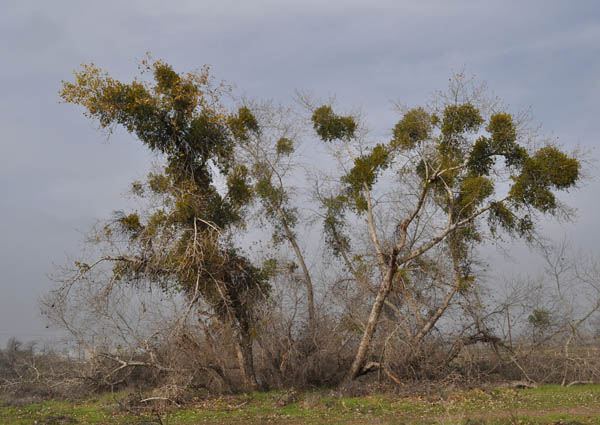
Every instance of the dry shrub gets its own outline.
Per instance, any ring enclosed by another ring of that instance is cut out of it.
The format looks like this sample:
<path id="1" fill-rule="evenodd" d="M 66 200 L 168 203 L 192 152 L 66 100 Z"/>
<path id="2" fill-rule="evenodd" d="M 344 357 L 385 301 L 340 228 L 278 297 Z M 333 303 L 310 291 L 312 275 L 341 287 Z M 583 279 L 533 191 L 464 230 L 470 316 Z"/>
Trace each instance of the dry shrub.
<path id="1" fill-rule="evenodd" d="M 257 373 L 264 388 L 273 389 L 289 388 L 306 389 L 322 387 L 334 387 L 341 383 L 347 374 L 353 358 L 353 352 L 348 340 L 341 332 L 337 331 L 335 322 L 326 318 L 321 318 L 313 328 L 306 327 L 293 332 L 289 323 L 283 321 L 278 323 L 272 319 L 269 323 L 268 332 L 264 332 L 260 337 L 259 351 L 257 349 Z"/>
<path id="2" fill-rule="evenodd" d="M 53 398 L 65 398 L 74 399 L 89 394 L 88 387 L 80 377 L 79 372 L 82 368 L 82 364 L 64 355 L 59 354 L 49 349 L 37 350 L 35 343 L 24 344 L 13 338 L 8 341 L 5 349 L 0 351 L 0 394 L 3 399 L 13 404 L 25 404 Z"/>
<path id="3" fill-rule="evenodd" d="M 300 390 L 320 388 L 334 388 L 337 394 L 348 396 L 362 396 L 375 393 L 429 394 L 456 389 L 520 382 L 534 384 L 561 383 L 567 373 L 565 383 L 599 382 L 600 376 L 600 349 L 596 346 L 572 346 L 568 360 L 561 349 L 561 340 L 551 341 L 542 346 L 518 346 L 512 350 L 500 344 L 475 344 L 463 347 L 449 363 L 447 356 L 452 345 L 441 340 L 426 340 L 417 349 L 401 344 L 376 345 L 382 355 L 371 358 L 378 361 L 379 367 L 353 381 L 346 380 L 356 343 L 343 338 L 332 323 L 323 320 L 312 330 L 304 329 L 288 336 L 272 333 L 259 335 L 256 340 L 256 370 L 263 389 L 285 389 L 284 395 Z M 198 329 L 186 327 L 166 344 L 155 347 L 151 353 L 119 353 L 119 358 L 97 354 L 82 362 L 51 351 L 36 351 L 33 345 L 24 345 L 13 339 L 0 354 L 0 396 L 9 404 L 25 404 L 51 398 L 74 399 L 94 393 L 127 388 L 133 390 L 131 401 L 122 401 L 131 409 L 140 411 L 186 403 L 198 397 L 206 397 L 242 391 L 243 386 L 233 345 L 226 330 L 213 328 L 209 337 Z M 119 361 L 132 363 L 125 367 Z M 287 397 L 277 402 L 287 403 Z"/>
<path id="4" fill-rule="evenodd" d="M 191 326 L 182 326 L 172 330 L 173 334 L 162 340 L 160 344 L 144 348 L 139 346 L 129 351 L 122 351 L 97 350 L 84 366 L 85 379 L 93 385 L 96 391 L 112 391 L 123 388 L 134 388 L 139 391 L 151 392 L 156 399 L 162 398 L 183 403 L 192 394 L 201 394 L 205 395 L 229 393 L 240 390 L 243 386 L 230 333 L 222 327 L 216 326 L 205 332 Z"/>

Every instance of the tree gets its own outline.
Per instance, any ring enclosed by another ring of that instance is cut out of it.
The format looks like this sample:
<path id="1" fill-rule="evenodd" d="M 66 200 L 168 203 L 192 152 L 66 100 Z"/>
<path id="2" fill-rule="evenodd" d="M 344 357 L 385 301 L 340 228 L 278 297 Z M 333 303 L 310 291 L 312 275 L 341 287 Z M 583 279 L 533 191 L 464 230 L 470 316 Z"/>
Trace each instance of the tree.
<path id="1" fill-rule="evenodd" d="M 153 84 L 136 80 L 127 85 L 115 80 L 91 64 L 75 74 L 75 83 L 64 82 L 60 95 L 67 102 L 83 105 L 89 117 L 97 119 L 103 128 L 111 129 L 118 124 L 134 135 L 151 150 L 161 154 L 166 164 L 160 172 L 150 174 L 146 182 L 133 183 L 133 193 L 141 198 L 155 201 L 144 213 L 119 214 L 104 227 L 100 240 L 112 251 L 91 264 L 78 263 L 80 270 L 76 280 L 103 262 L 113 263 L 112 281 L 129 284 L 144 281 L 168 291 L 182 291 L 193 303 L 201 297 L 213 308 L 215 318 L 232 326 L 237 331 L 240 366 L 247 388 L 257 388 L 252 351 L 253 315 L 254 306 L 268 295 L 269 287 L 267 276 L 228 241 L 227 234 L 243 223 L 244 211 L 251 198 L 245 168 L 237 164 L 235 158 L 236 144 L 244 143 L 250 133 L 259 133 L 259 128 L 255 118 L 246 107 L 230 113 L 219 103 L 225 87 L 214 85 L 207 68 L 197 73 L 179 74 L 162 61 L 145 60 L 142 64 L 144 72 L 152 72 Z M 226 178 L 225 194 L 220 193 L 214 179 L 220 174 Z"/>
<path id="2" fill-rule="evenodd" d="M 305 255 L 299 243 L 296 227 L 300 219 L 298 208 L 294 206 L 293 194 L 295 187 L 287 180 L 294 179 L 295 164 L 293 156 L 303 130 L 295 113 L 292 109 L 265 103 L 252 103 L 247 106 L 257 118 L 260 125 L 260 132 L 250 135 L 240 147 L 239 161 L 247 169 L 253 197 L 258 200 L 261 207 L 258 214 L 269 222 L 273 228 L 272 239 L 275 245 L 289 244 L 300 267 L 302 280 L 306 289 L 306 298 L 309 327 L 314 330 L 316 323 L 316 312 L 312 277 L 305 259 Z"/>
<path id="3" fill-rule="evenodd" d="M 325 229 L 336 253 L 342 253 L 350 247 L 344 231 L 355 217 L 366 222 L 379 275 L 379 282 L 350 373 L 350 378 L 356 378 L 370 369 L 365 367 L 369 348 L 385 305 L 392 289 L 397 288 L 401 298 L 418 284 L 426 255 L 436 248 L 445 250 L 455 272 L 455 281 L 440 306 L 428 305 L 427 320 L 418 332 L 419 338 L 433 326 L 456 293 L 467 289 L 473 281 L 468 247 L 481 241 L 485 215 L 492 236 L 502 229 L 516 236 L 532 238 L 536 214 L 558 214 L 561 208 L 553 192 L 573 188 L 580 176 L 580 163 L 550 144 L 534 149 L 525 145 L 514 118 L 508 112 L 481 110 L 464 90 L 464 79 L 460 75 L 441 107 L 430 109 L 419 107 L 407 110 L 394 128 L 391 140 L 368 146 L 358 136 L 358 123 L 354 117 L 337 115 L 328 104 L 313 110 L 312 119 L 315 131 L 324 143 L 340 143 L 349 158 L 336 193 L 325 200 L 326 215 Z M 377 209 L 390 205 L 389 195 L 392 190 L 402 192 L 401 203 L 391 204 L 396 210 L 389 211 L 394 228 L 392 234 L 386 237 L 377 221 Z"/>
<path id="4" fill-rule="evenodd" d="M 564 360 L 561 385 L 566 386 L 570 368 L 574 369 L 578 359 L 570 351 L 571 344 L 582 336 L 582 331 L 595 316 L 600 309 L 600 264 L 597 258 L 581 253 L 574 255 L 569 252 L 573 250 L 567 241 L 564 240 L 554 246 L 542 248 L 542 254 L 545 264 L 543 274 L 538 278 L 541 284 L 538 294 L 538 302 L 546 302 L 546 309 L 534 309 L 532 313 L 528 318 L 535 330 L 542 331 L 549 327 L 552 321 L 556 322 L 559 332 L 563 334 L 562 349 Z"/>

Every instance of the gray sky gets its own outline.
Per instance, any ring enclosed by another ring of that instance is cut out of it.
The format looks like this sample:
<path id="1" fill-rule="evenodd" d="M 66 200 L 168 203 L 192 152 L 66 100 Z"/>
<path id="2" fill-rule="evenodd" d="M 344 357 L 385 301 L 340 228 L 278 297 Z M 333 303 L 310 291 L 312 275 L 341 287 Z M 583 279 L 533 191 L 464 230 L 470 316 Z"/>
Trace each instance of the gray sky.
<path id="1" fill-rule="evenodd" d="M 82 63 L 93 62 L 119 79 L 130 79 L 147 51 L 173 65 L 180 72 L 211 64 L 214 75 L 238 86 L 237 93 L 256 98 L 288 102 L 296 89 L 306 89 L 324 97 L 334 93 L 343 107 L 362 107 L 376 133 L 385 134 L 398 120 L 389 101 L 397 100 L 410 105 L 426 102 L 434 90 L 445 88 L 450 73 L 464 68 L 488 84 L 514 111 L 530 107 L 544 130 L 568 146 L 595 146 L 600 129 L 600 4 L 596 1 L 387 1 L 191 1 L 62 1 L 3 0 L 0 18 L 0 146 L 0 348 L 11 334 L 26 340 L 51 336 L 38 313 L 37 300 L 51 286 L 46 275 L 81 247 L 82 234 L 97 220 L 126 205 L 123 195 L 132 180 L 145 175 L 152 157 L 129 135 L 117 133 L 108 141 L 77 107 L 58 103 L 59 81 L 71 79 L 71 72 Z M 567 231 L 577 247 L 596 249 L 600 226 L 596 213 L 600 204 L 600 185 L 594 181 L 564 199 L 580 210 L 577 223 L 564 227 L 547 225 L 549 235 L 558 237 Z"/>

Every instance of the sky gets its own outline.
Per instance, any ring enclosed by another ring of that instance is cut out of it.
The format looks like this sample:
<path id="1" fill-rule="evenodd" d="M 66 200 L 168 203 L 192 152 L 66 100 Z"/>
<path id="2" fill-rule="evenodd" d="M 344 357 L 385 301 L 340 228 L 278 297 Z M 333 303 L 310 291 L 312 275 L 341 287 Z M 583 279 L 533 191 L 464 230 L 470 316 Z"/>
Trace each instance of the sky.
<path id="1" fill-rule="evenodd" d="M 109 139 L 73 105 L 61 104 L 57 93 L 63 80 L 69 80 L 80 64 L 93 62 L 118 79 L 129 80 L 137 73 L 137 65 L 147 52 L 170 63 L 178 71 L 191 71 L 207 63 L 215 76 L 235 85 L 237 95 L 289 103 L 296 90 L 308 90 L 322 97 L 335 95 L 342 108 L 361 108 L 375 134 L 387 135 L 399 117 L 391 105 L 394 100 L 413 106 L 426 102 L 434 91 L 444 89 L 452 72 L 465 70 L 486 83 L 514 111 L 530 108 L 543 131 L 570 149 L 580 146 L 593 149 L 600 133 L 600 3 L 594 1 L 531 0 L 527 1 L 405 1 L 257 1 L 198 0 L 54 1 L 3 0 L 0 18 L 0 298 L 0 348 L 11 335 L 24 340 L 53 338 L 53 330 L 46 328 L 36 302 L 52 287 L 48 275 L 81 249 L 84 233 L 98 220 L 127 205 L 125 194 L 131 181 L 146 175 L 153 158 L 135 138 L 118 131 Z M 568 225 L 543 224 L 548 236 L 559 239 L 566 233 L 577 248 L 597 253 L 597 239 L 600 234 L 600 183 L 592 178 L 582 188 L 561 198 L 578 210 L 577 221 Z M 510 269 L 528 268 L 526 262 L 511 262 Z"/>

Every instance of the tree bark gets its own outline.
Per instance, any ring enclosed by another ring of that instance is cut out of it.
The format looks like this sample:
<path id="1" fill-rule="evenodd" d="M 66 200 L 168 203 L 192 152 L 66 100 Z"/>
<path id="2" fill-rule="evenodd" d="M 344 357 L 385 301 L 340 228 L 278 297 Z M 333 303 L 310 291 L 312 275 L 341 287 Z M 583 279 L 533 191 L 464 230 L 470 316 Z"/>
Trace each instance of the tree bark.
<path id="1" fill-rule="evenodd" d="M 277 213 L 286 234 L 286 237 L 293 249 L 299 262 L 303 272 L 303 278 L 307 291 L 307 298 L 309 322 L 310 328 L 314 330 L 316 323 L 316 315 L 314 301 L 314 293 L 313 286 L 309 270 L 304 260 L 304 257 L 297 243 L 293 233 L 287 224 L 284 216 L 281 210 L 278 206 L 273 207 Z"/>
<path id="2" fill-rule="evenodd" d="M 381 313 L 385 301 L 391 290 L 394 279 L 397 269 L 396 259 L 397 253 L 394 251 L 390 259 L 390 263 L 387 268 L 387 271 L 378 291 L 375 301 L 373 305 L 356 355 L 350 371 L 350 378 L 355 379 L 360 376 L 366 361 L 368 349 L 373 338 Z"/>
<path id="3" fill-rule="evenodd" d="M 241 374 L 244 382 L 245 390 L 254 391 L 258 390 L 258 385 L 255 372 L 253 360 L 252 338 L 249 330 L 239 330 L 239 337 L 236 346 L 237 356 Z"/>
<path id="4" fill-rule="evenodd" d="M 286 225 L 286 232 L 288 232 L 288 239 L 294 250 L 303 271 L 304 280 L 307 291 L 308 314 L 309 318 L 309 324 L 312 330 L 314 329 L 316 324 L 316 315 L 314 301 L 314 293 L 313 286 L 309 271 L 305 263 L 303 256 L 297 243 L 295 239 L 288 230 Z"/>

